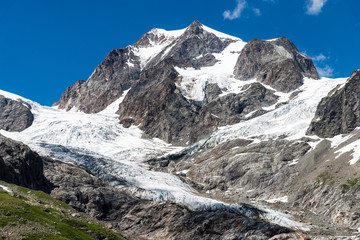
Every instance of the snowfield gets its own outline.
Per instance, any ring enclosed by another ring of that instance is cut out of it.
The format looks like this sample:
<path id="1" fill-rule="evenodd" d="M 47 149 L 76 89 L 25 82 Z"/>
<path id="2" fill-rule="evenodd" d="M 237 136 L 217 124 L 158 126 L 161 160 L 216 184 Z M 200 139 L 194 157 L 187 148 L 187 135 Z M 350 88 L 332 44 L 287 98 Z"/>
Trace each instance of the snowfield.
<path id="1" fill-rule="evenodd" d="M 31 106 L 35 119 L 31 127 L 21 132 L 8 132 L 0 129 L 1 135 L 23 142 L 42 155 L 48 155 L 66 162 L 77 163 L 86 167 L 103 178 L 110 180 L 112 185 L 123 188 L 144 199 L 155 200 L 165 200 L 183 204 L 194 210 L 222 209 L 226 208 L 246 214 L 250 214 L 239 205 L 226 204 L 216 200 L 200 196 L 194 189 L 181 181 L 178 177 L 168 173 L 150 171 L 144 161 L 172 153 L 183 151 L 183 147 L 172 146 L 159 139 L 143 139 L 143 132 L 136 126 L 125 128 L 119 124 L 119 116 L 115 113 L 127 92 L 120 98 L 101 112 L 94 114 L 86 114 L 73 109 L 68 112 L 52 107 L 47 107 L 16 95 L 0 91 L 0 95 L 16 100 L 20 99 Z M 314 116 L 318 102 L 339 84 L 343 84 L 346 79 L 335 79 L 323 78 L 319 80 L 305 79 L 303 84 L 295 98 L 290 99 L 291 93 L 286 94 L 279 92 L 274 93 L 280 96 L 279 102 L 289 102 L 278 108 L 274 106 L 267 108 L 269 112 L 253 119 L 233 125 L 222 127 L 208 139 L 204 140 L 215 145 L 230 139 L 243 138 L 261 140 L 285 136 L 289 139 L 298 139 L 305 136 L 305 132 Z M 223 95 L 240 92 L 243 86 L 257 80 L 241 81 L 233 78 L 233 70 L 240 52 L 246 43 L 239 39 L 216 31 L 204 26 L 204 29 L 217 35 L 222 39 L 230 39 L 235 40 L 222 53 L 214 54 L 218 61 L 214 66 L 201 68 L 200 70 L 175 68 L 183 78 L 179 87 L 186 98 L 200 102 L 204 100 L 204 91 L 207 84 L 212 83 L 218 84 L 224 91 Z M 154 56 L 172 43 L 172 42 L 186 30 L 170 31 L 155 29 L 151 32 L 160 36 L 165 36 L 163 41 L 157 43 L 151 42 L 149 46 L 134 49 L 135 54 L 140 57 L 142 66 L 146 65 Z M 307 226 L 291 220 L 289 216 L 263 208 L 267 213 L 265 218 L 280 225 L 308 230 Z M 127 186 L 119 184 L 119 177 L 127 182 Z M 285 201 L 285 199 L 275 199 L 279 201 Z"/>

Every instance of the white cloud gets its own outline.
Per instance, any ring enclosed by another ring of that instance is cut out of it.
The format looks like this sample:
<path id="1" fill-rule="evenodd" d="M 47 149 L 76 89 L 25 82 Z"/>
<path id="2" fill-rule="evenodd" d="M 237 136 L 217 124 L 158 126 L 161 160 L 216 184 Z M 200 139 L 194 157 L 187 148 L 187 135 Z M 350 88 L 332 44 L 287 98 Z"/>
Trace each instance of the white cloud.
<path id="1" fill-rule="evenodd" d="M 325 60 L 329 58 L 330 57 L 327 57 L 321 53 L 319 55 L 312 57 L 313 61 L 320 62 Z"/>
<path id="2" fill-rule="evenodd" d="M 320 77 L 332 77 L 334 72 L 334 69 L 328 65 L 323 66 L 325 67 L 320 67 L 316 66 L 317 68 L 318 73 Z"/>
<path id="3" fill-rule="evenodd" d="M 233 11 L 227 10 L 223 12 L 223 16 L 225 20 L 226 19 L 231 20 L 236 19 L 240 17 L 242 12 L 246 7 L 247 3 L 246 0 L 237 0 L 237 4 L 234 10 Z"/>
<path id="4" fill-rule="evenodd" d="M 326 61 L 330 59 L 330 57 L 325 55 L 321 53 L 316 56 L 313 56 L 311 57 L 314 62 L 316 68 L 320 77 L 333 77 L 334 73 L 334 69 L 327 64 L 326 65 Z"/>
<path id="5" fill-rule="evenodd" d="M 253 11 L 256 16 L 260 16 L 261 14 L 260 9 L 256 8 L 253 8 Z"/>
<path id="6" fill-rule="evenodd" d="M 316 15 L 320 13 L 323 7 L 327 1 L 328 0 L 308 0 L 307 5 L 307 11 L 306 13 L 310 15 Z"/>

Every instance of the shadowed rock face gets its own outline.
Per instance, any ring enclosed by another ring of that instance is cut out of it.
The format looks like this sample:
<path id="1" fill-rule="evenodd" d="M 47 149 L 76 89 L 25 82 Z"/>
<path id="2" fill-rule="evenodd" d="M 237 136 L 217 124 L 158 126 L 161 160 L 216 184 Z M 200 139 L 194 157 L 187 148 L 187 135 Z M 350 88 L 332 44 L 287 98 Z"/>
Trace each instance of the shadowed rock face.
<path id="1" fill-rule="evenodd" d="M 22 131 L 27 128 L 33 123 L 34 117 L 30 110 L 30 106 L 25 106 L 23 102 L 12 100 L 0 95 L 0 129 L 8 131 Z"/>
<path id="2" fill-rule="evenodd" d="M 307 77 L 315 79 L 319 79 L 315 66 L 310 58 L 300 53 L 294 45 L 294 44 L 284 37 L 281 37 L 275 40 L 269 41 L 254 39 L 245 45 L 237 61 L 234 72 L 235 77 L 241 80 L 247 80 L 252 78 L 256 78 L 260 81 L 282 92 L 291 92 L 303 84 L 303 77 Z"/>
<path id="3" fill-rule="evenodd" d="M 48 183 L 43 174 L 43 164 L 42 160 L 38 154 L 34 152 L 27 146 L 19 142 L 17 142 L 0 135 L 0 180 L 26 187 L 28 188 L 47 191 L 50 185 Z"/>
<path id="4" fill-rule="evenodd" d="M 72 86 L 68 88 L 62 95 L 60 100 L 53 105 L 60 107 L 58 108 L 70 110 L 73 106 L 86 113 L 96 113 L 106 108 L 111 103 L 120 97 L 124 90 L 128 89 L 134 81 L 138 80 L 140 76 L 140 67 L 138 59 L 131 50 L 131 47 L 126 47 L 128 48 L 112 50 L 101 64 L 97 66 L 97 67 L 87 81 L 78 81 Z"/>
<path id="5" fill-rule="evenodd" d="M 120 123 L 127 127 L 133 124 L 138 126 L 147 134 L 153 137 L 157 137 L 169 142 L 178 141 L 181 136 L 180 132 L 184 133 L 189 132 L 192 125 L 194 125 L 195 115 L 197 114 L 198 108 L 185 99 L 175 85 L 178 78 L 178 74 L 173 67 L 166 62 L 164 62 L 144 72 L 140 81 L 134 86 L 131 89 L 121 104 L 118 112 L 120 116 Z"/>
<path id="6" fill-rule="evenodd" d="M 357 127 L 360 126 L 360 70 L 355 70 L 352 74 L 343 88 L 337 90 L 329 96 L 322 99 L 317 108 L 315 116 L 308 129 L 306 134 L 314 134 L 323 137 L 332 137 L 339 134 L 349 133 Z"/>

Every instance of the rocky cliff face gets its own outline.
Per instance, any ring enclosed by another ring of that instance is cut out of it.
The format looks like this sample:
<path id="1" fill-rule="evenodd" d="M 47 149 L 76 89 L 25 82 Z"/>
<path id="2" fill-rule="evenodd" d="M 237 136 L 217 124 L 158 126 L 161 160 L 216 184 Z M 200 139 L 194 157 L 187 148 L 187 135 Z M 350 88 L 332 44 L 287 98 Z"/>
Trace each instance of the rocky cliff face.
<path id="1" fill-rule="evenodd" d="M 175 84 L 178 78 L 178 74 L 173 67 L 165 62 L 164 62 L 144 72 L 140 81 L 131 89 L 121 105 L 118 112 L 120 116 L 120 123 L 125 126 L 138 125 L 149 136 L 161 138 L 169 142 L 180 141 L 179 138 L 190 132 L 190 127 L 194 122 L 198 109 L 199 108 L 187 101 L 177 89 Z M 188 141 L 189 137 L 182 141 Z"/>
<path id="2" fill-rule="evenodd" d="M 106 108 L 111 103 L 120 97 L 124 90 L 130 88 L 134 81 L 138 80 L 140 75 L 140 64 L 137 56 L 135 56 L 130 47 L 126 47 L 128 48 L 112 50 L 101 64 L 97 66 L 97 67 L 87 81 L 78 81 L 64 92 L 58 102 L 54 103 L 54 106 L 58 106 L 59 108 L 69 110 L 74 107 L 86 113 L 96 113 Z"/>
<path id="3" fill-rule="evenodd" d="M 307 77 L 315 79 L 319 79 L 315 66 L 310 58 L 300 53 L 294 45 L 294 44 L 284 37 L 277 38 L 279 39 L 269 41 L 254 39 L 247 43 L 240 55 L 237 61 L 234 72 L 237 79 L 244 80 L 255 78 L 259 81 L 271 86 L 277 90 L 284 92 L 291 92 L 303 84 L 303 77 Z"/>
<path id="4" fill-rule="evenodd" d="M 49 191 L 50 185 L 43 175 L 43 163 L 40 156 L 36 153 L 32 151 L 29 147 L 21 143 L 12 140 L 0 135 L 0 180 L 15 184 L 29 188 L 40 190 Z"/>
<path id="5" fill-rule="evenodd" d="M 24 103 L 20 101 L 16 101 L 5 97 L 0 95 L 0 129 L 8 131 L 21 131 L 27 128 L 33 123 L 34 117 L 30 110 L 30 106 L 28 106 Z"/>
<path id="6" fill-rule="evenodd" d="M 316 114 L 307 131 L 308 134 L 315 134 L 321 137 L 332 137 L 339 134 L 345 133 L 349 133 L 360 125 L 360 70 L 355 70 L 347 81 L 344 87 L 333 92 L 326 97 L 322 99 L 317 108 Z"/>

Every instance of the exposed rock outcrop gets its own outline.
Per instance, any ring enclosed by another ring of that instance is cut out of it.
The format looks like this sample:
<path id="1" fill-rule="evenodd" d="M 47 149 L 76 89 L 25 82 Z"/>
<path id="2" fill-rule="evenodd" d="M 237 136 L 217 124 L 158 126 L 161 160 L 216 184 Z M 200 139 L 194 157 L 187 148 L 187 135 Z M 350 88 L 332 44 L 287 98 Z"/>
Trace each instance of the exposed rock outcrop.
<path id="1" fill-rule="evenodd" d="M 355 70 L 345 84 L 341 89 L 335 90 L 326 97 L 322 99 L 317 108 L 315 116 L 308 129 L 306 134 L 314 134 L 323 137 L 332 137 L 339 134 L 349 133 L 359 126 L 360 126 L 360 70 Z"/>
<path id="2" fill-rule="evenodd" d="M 294 45 L 294 44 L 284 37 L 277 38 L 279 39 L 269 41 L 254 39 L 247 43 L 241 52 L 236 64 L 234 72 L 236 78 L 243 80 L 247 80 L 253 78 L 257 78 L 257 80 L 269 85 L 277 90 L 284 92 L 291 92 L 303 84 L 303 77 L 307 77 L 315 79 L 319 79 L 315 66 L 310 58 L 300 53 Z"/>
<path id="3" fill-rule="evenodd" d="M 230 195 L 239 196 L 247 196 L 251 195 L 258 196 L 262 194 L 266 196 L 274 192 L 280 192 L 288 187 L 292 182 L 292 177 L 295 173 L 293 168 L 288 168 L 289 164 L 295 159 L 302 157 L 311 147 L 305 142 L 299 142 L 277 139 L 279 140 L 271 140 L 253 144 L 251 140 L 236 139 L 222 143 L 213 148 L 204 146 L 193 154 L 185 156 L 179 159 L 174 159 L 172 163 L 169 158 L 168 165 L 169 170 L 173 173 L 186 172 L 186 174 L 179 175 L 191 183 L 196 183 L 194 186 L 202 191 L 211 191 L 220 195 L 225 191 Z M 150 161 L 152 165 L 156 166 L 156 161 Z"/>
<path id="4" fill-rule="evenodd" d="M 105 181 L 98 178 L 82 167 L 64 163 L 47 158 L 43 158 L 44 162 L 44 171 L 45 175 L 54 186 L 54 188 L 51 192 L 51 196 L 68 204 L 78 210 L 86 213 L 92 217 L 95 217 L 102 220 L 116 220 L 120 218 L 124 212 L 129 210 L 140 201 L 110 187 Z"/>
<path id="5" fill-rule="evenodd" d="M 48 191 L 51 187 L 46 179 L 43 174 L 43 163 L 41 158 L 38 154 L 34 152 L 27 146 L 19 142 L 17 142 L 0 135 L 0 180 L 37 190 L 41 190 Z"/>
<path id="6" fill-rule="evenodd" d="M 0 94 L 0 129 L 8 131 L 22 131 L 32 125 L 34 118 L 33 114 L 31 113 L 30 106 L 28 106 L 24 103 L 20 101 L 16 101 L 5 97 Z"/>
<path id="7" fill-rule="evenodd" d="M 72 86 L 67 88 L 66 92 L 63 93 L 59 101 L 53 104 L 54 106 L 58 106 L 59 108 L 69 110 L 74 107 L 86 113 L 96 113 L 106 108 L 111 103 L 120 97 L 124 90 L 128 89 L 140 76 L 140 62 L 129 46 L 128 48 L 112 50 L 101 64 L 97 66 L 95 70 L 87 81 L 78 81 Z"/>
<path id="8" fill-rule="evenodd" d="M 178 142 L 181 137 L 180 132 L 189 132 L 192 125 L 194 124 L 195 116 L 198 110 L 196 106 L 187 101 L 176 87 L 175 83 L 178 78 L 178 74 L 171 65 L 165 61 L 151 68 L 143 73 L 139 82 L 133 86 L 121 104 L 118 112 L 120 116 L 120 122 L 125 126 L 130 126 L 131 124 L 138 125 L 144 132 L 150 136 L 159 138 L 169 142 Z"/>
<path id="9" fill-rule="evenodd" d="M 240 215 L 220 210 L 212 211 L 194 212 L 182 207 L 178 205 L 161 202 L 159 203 L 153 203 L 146 205 L 139 205 L 126 215 L 122 221 L 123 227 L 128 226 L 123 230 L 134 234 L 138 234 L 142 237 L 150 239 L 169 239 L 173 240 L 182 239 L 240 239 L 244 239 L 265 240 L 282 233 L 294 232 L 287 228 L 276 225 L 257 219 L 253 219 Z"/>

